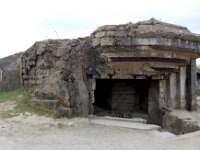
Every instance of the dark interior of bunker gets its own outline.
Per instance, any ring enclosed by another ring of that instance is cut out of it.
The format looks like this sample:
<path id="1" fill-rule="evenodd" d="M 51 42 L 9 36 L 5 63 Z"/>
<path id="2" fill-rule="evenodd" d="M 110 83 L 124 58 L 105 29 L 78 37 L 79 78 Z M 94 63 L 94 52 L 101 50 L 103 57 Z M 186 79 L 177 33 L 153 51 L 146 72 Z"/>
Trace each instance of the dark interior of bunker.
<path id="1" fill-rule="evenodd" d="M 95 101 L 93 105 L 94 109 L 94 114 L 96 115 L 103 116 L 107 115 L 111 116 L 116 117 L 130 118 L 138 116 L 144 116 L 148 114 L 148 99 L 149 85 L 149 81 L 147 80 L 122 79 L 97 79 L 96 82 L 96 90 L 94 91 Z"/>

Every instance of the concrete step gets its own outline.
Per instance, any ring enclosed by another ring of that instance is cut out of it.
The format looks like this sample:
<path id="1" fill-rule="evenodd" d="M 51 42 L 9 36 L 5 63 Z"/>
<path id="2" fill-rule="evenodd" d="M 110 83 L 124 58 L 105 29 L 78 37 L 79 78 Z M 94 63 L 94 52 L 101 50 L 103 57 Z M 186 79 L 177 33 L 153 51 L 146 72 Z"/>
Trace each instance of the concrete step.
<path id="1" fill-rule="evenodd" d="M 141 118 L 123 118 L 115 117 L 107 116 L 101 117 L 93 115 L 91 116 L 89 116 L 89 118 L 94 119 L 99 119 L 110 120 L 121 121 L 134 122 L 141 123 L 145 123 L 146 125 L 147 121 L 148 120 Z"/>
<path id="2" fill-rule="evenodd" d="M 39 100 L 41 99 L 32 99 L 32 102 L 41 106 L 43 106 L 49 109 L 56 109 L 58 105 L 58 100 L 53 100 L 45 99 Z"/>
<path id="3" fill-rule="evenodd" d="M 161 127 L 156 125 L 150 124 L 146 124 L 146 121 L 144 119 L 140 118 L 135 118 L 127 119 L 123 118 L 107 117 L 96 117 L 92 116 L 91 118 L 90 116 L 90 120 L 89 118 L 91 124 L 103 125 L 119 127 L 129 128 L 139 130 L 160 130 L 161 128 Z"/>

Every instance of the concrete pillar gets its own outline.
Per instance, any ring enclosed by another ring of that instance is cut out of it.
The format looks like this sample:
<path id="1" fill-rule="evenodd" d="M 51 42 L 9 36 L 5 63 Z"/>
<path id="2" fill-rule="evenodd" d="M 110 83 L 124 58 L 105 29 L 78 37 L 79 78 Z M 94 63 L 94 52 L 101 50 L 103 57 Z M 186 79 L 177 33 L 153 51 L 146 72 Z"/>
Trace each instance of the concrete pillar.
<path id="1" fill-rule="evenodd" d="M 152 80 L 150 83 L 149 89 L 148 100 L 149 100 L 148 103 L 148 113 L 152 124 L 153 123 L 161 125 L 159 124 L 161 124 L 160 120 L 161 116 L 159 103 L 159 81 L 157 80 Z"/>
<path id="2" fill-rule="evenodd" d="M 91 79 L 90 82 L 91 86 L 91 90 L 90 93 L 92 97 L 91 98 L 93 104 L 95 100 L 94 96 L 94 92 L 96 88 L 96 80 L 95 79 Z"/>
<path id="3" fill-rule="evenodd" d="M 189 85 L 187 85 L 189 89 L 188 88 L 189 92 L 187 93 L 189 93 L 187 103 L 188 107 L 186 107 L 190 110 L 196 110 L 196 87 L 197 75 L 196 64 L 196 60 L 192 60 L 190 64 L 190 67 L 188 69 L 188 79 L 187 84 Z"/>
<path id="4" fill-rule="evenodd" d="M 96 80 L 94 79 L 89 79 L 89 114 L 93 114 L 94 109 L 93 106 L 94 100 L 95 102 L 94 92 L 96 88 Z"/>
<path id="5" fill-rule="evenodd" d="M 159 104 L 160 108 L 165 107 L 167 107 L 166 96 L 166 80 L 159 80 Z"/>
<path id="6" fill-rule="evenodd" d="M 177 92 L 176 88 L 177 84 L 176 86 L 177 81 L 176 77 L 176 73 L 172 73 L 170 74 L 169 83 L 169 103 L 171 108 L 175 108 L 176 106 L 176 98 Z"/>
<path id="7" fill-rule="evenodd" d="M 184 67 L 180 67 L 179 82 L 179 93 L 178 97 L 179 95 L 179 100 L 178 107 L 181 109 L 185 109 L 186 107 L 186 66 L 182 66 Z"/>

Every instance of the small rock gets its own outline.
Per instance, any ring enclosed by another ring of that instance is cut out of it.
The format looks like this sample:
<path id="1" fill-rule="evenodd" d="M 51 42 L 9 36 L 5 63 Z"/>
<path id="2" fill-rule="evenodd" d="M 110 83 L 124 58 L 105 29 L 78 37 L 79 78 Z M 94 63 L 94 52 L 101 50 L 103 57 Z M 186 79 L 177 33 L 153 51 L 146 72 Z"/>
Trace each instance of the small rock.
<path id="1" fill-rule="evenodd" d="M 58 127 L 61 128 L 65 127 L 64 126 L 62 123 L 58 123 Z"/>
<path id="2" fill-rule="evenodd" d="M 62 106 L 59 106 L 58 110 L 59 112 L 60 113 L 68 117 L 71 117 L 72 116 L 72 112 L 71 108 Z"/>
<path id="3" fill-rule="evenodd" d="M 74 123 L 75 122 L 70 122 L 69 121 L 68 126 L 72 126 Z"/>

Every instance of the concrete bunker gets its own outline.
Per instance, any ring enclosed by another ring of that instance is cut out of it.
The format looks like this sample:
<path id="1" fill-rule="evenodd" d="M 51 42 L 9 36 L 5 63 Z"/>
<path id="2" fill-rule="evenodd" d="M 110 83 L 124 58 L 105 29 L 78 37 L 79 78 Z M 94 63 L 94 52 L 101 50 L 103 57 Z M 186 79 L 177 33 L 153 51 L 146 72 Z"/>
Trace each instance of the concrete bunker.
<path id="1" fill-rule="evenodd" d="M 104 115 L 112 115 L 120 117 L 133 117 L 137 114 L 142 114 L 147 115 L 151 123 L 162 125 L 169 117 L 164 117 L 169 111 L 178 110 L 187 110 L 191 111 L 196 109 L 196 68 L 195 59 L 200 56 L 200 39 L 199 35 L 193 34 L 185 27 L 159 21 L 154 19 L 144 21 L 118 25 L 106 25 L 98 28 L 88 37 L 69 40 L 50 40 L 43 42 L 37 42 L 23 54 L 22 59 L 21 78 L 24 85 L 36 84 L 40 85 L 34 96 L 35 101 L 41 101 L 48 102 L 55 99 L 55 108 L 61 109 L 70 115 L 77 113 L 86 116 L 93 114 Z M 41 95 L 53 95 L 50 100 Z"/>
<path id="2" fill-rule="evenodd" d="M 107 59 L 107 64 L 109 71 L 98 74 L 92 73 L 89 80 L 91 80 L 89 96 L 90 114 L 101 115 L 106 115 L 129 118 L 138 116 L 148 118 L 149 122 L 161 125 L 163 124 L 163 117 L 169 112 L 174 109 L 178 109 L 195 110 L 195 83 L 196 79 L 195 64 L 195 59 L 199 56 L 197 39 L 192 42 L 190 37 L 194 36 L 188 29 L 184 27 L 161 22 L 153 19 L 150 20 L 133 24 L 114 26 L 110 25 L 100 27 L 92 33 L 92 43 L 99 53 Z M 185 34 L 184 38 L 180 36 Z"/>

